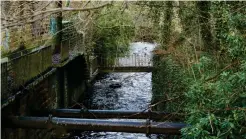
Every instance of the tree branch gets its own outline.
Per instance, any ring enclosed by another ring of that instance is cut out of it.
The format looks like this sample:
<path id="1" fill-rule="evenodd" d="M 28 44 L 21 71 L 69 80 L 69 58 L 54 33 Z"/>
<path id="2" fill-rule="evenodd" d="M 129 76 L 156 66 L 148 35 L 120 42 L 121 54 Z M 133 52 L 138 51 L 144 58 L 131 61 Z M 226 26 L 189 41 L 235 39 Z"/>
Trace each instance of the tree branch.
<path id="1" fill-rule="evenodd" d="M 232 63 L 223 68 L 219 73 L 212 77 L 205 80 L 207 82 L 211 80 L 213 80 L 217 78 L 221 73 L 235 65 L 241 64 L 239 63 L 241 62 L 237 60 Z"/>
<path id="2" fill-rule="evenodd" d="M 50 15 L 51 14 L 59 13 L 60 12 L 75 11 L 86 11 L 99 9 L 105 7 L 109 5 L 111 5 L 111 3 L 106 3 L 108 4 L 104 4 L 97 7 L 83 8 L 57 8 L 44 11 L 38 12 L 32 15 L 26 17 L 22 17 L 21 20 L 23 20 L 37 16 L 43 14 L 47 14 L 47 13 L 49 14 L 44 17 L 46 17 Z M 39 19 L 32 20 L 28 20 L 22 23 L 16 23 L 5 25 L 4 25 L 2 29 L 10 27 L 17 26 L 28 23 L 31 23 L 40 19 L 43 19 L 41 18 L 37 18 Z"/>

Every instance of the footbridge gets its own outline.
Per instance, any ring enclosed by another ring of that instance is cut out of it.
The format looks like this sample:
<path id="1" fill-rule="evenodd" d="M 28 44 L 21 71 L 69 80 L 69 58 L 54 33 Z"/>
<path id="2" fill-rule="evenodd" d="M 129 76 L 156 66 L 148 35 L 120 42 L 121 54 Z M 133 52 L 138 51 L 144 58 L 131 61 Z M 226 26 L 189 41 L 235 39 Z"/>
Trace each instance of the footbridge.
<path id="1" fill-rule="evenodd" d="M 148 54 L 129 54 L 131 55 L 127 55 L 116 57 L 108 56 L 110 57 L 100 57 L 99 60 L 100 60 L 99 69 L 102 72 L 107 72 L 105 73 L 112 72 L 151 72 L 153 68 L 152 57 L 152 55 Z"/>

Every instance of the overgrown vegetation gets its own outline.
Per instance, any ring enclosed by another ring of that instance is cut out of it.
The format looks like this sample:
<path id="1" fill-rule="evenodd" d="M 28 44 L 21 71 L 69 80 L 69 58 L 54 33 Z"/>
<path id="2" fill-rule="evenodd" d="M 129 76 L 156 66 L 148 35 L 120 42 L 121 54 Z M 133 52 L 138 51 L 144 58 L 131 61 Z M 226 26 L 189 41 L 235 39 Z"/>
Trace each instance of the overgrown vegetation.
<path id="1" fill-rule="evenodd" d="M 130 15 L 130 11 L 127 9 L 122 8 L 122 3 L 117 3 L 116 5 L 112 6 L 109 8 L 102 9 L 95 19 L 94 23 L 96 27 L 95 28 L 93 36 L 93 39 L 96 44 L 95 48 L 97 53 L 110 56 L 111 55 L 118 55 L 123 54 L 123 53 L 128 51 L 129 47 L 129 45 L 134 35 L 134 27 L 133 20 Z"/>
<path id="2" fill-rule="evenodd" d="M 156 22 L 156 25 L 159 29 L 160 36 L 159 40 L 160 46 L 155 52 L 158 58 L 154 63 L 158 70 L 153 72 L 153 80 L 154 102 L 159 101 L 168 100 L 157 108 L 158 109 L 179 113 L 185 116 L 185 122 L 190 125 L 186 128 L 182 129 L 182 138 L 203 138 L 207 139 L 216 138 L 246 138 L 246 42 L 246 21 L 246 2 L 198 2 L 145 2 L 146 5 L 152 8 L 158 16 L 152 16 Z"/>
<path id="3" fill-rule="evenodd" d="M 237 139 L 246 138 L 246 31 L 246 2 L 229 2 L 225 1 L 221 2 L 197 1 L 193 2 L 164 2 L 143 1 L 135 3 L 148 15 L 152 22 L 151 27 L 153 31 L 152 37 L 156 40 L 156 31 L 158 34 L 158 39 L 159 47 L 154 51 L 155 55 L 155 69 L 153 72 L 153 102 L 162 101 L 161 105 L 157 105 L 157 110 L 163 110 L 178 113 L 182 115 L 186 123 L 190 125 L 186 128 L 182 129 L 182 138 L 186 139 L 195 138 L 203 138 L 207 139 L 218 138 L 233 138 Z M 63 17 L 65 19 L 74 19 L 74 26 L 79 33 L 83 34 L 83 43 L 87 48 L 87 54 L 90 54 L 88 49 L 95 49 L 96 53 L 102 56 L 109 55 L 116 57 L 128 50 L 128 46 L 133 37 L 136 30 L 132 13 L 127 7 L 123 1 L 107 7 L 85 12 L 71 12 Z M 28 21 L 32 21 L 34 16 L 13 10 L 13 13 L 20 13 L 20 15 L 14 14 L 18 20 L 13 20 L 13 25 L 24 27 L 13 31 L 15 34 L 2 33 L 3 39 L 11 44 L 1 43 L 1 53 L 3 53 L 2 47 L 10 47 L 10 49 L 21 46 L 24 40 L 26 48 L 44 44 L 43 41 L 47 41 L 47 35 L 51 37 L 48 26 L 43 27 L 39 22 L 29 22 L 34 26 L 28 26 L 20 22 L 22 15 Z M 79 7 L 91 4 L 91 1 L 80 3 Z M 151 28 L 139 26 L 139 31 Z M 21 6 L 16 10 L 30 9 Z M 6 30 L 11 26 L 5 21 Z M 45 20 L 47 25 L 49 20 Z"/>

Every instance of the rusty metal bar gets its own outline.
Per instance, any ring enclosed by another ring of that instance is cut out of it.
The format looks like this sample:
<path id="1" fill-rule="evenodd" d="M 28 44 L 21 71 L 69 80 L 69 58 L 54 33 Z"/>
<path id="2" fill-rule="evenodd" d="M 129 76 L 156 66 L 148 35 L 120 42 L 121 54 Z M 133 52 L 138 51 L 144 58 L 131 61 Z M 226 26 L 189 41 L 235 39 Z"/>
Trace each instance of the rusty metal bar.
<path id="1" fill-rule="evenodd" d="M 52 117 L 54 118 L 46 117 L 29 117 L 15 116 L 11 116 L 4 120 L 5 123 L 2 126 L 6 128 L 29 128 L 36 129 L 59 128 L 63 128 L 67 130 L 91 131 L 97 131 L 102 132 L 100 131 L 111 132 L 121 132 L 138 133 L 159 134 L 180 134 L 180 129 L 184 128 L 187 124 L 179 123 L 154 122 L 148 121 L 150 122 L 128 121 L 116 121 L 108 120 L 86 119 L 64 118 L 60 118 Z"/>

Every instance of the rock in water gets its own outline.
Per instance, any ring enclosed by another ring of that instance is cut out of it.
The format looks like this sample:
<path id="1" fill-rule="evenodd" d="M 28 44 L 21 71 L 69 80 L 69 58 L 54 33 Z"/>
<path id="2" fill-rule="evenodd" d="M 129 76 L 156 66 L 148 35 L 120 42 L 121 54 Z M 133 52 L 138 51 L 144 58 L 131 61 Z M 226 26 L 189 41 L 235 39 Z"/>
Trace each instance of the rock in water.
<path id="1" fill-rule="evenodd" d="M 109 86 L 111 88 L 120 88 L 122 85 L 119 83 L 114 83 Z"/>

